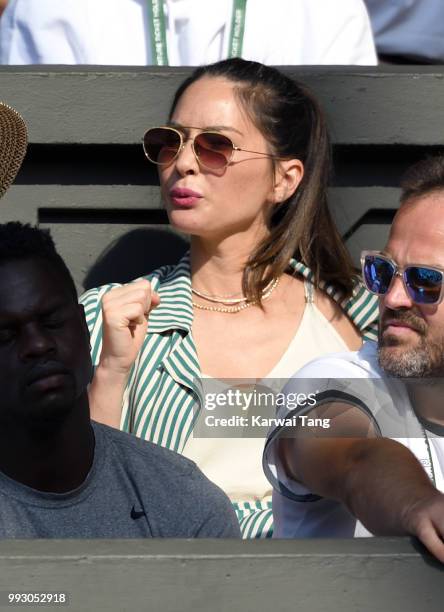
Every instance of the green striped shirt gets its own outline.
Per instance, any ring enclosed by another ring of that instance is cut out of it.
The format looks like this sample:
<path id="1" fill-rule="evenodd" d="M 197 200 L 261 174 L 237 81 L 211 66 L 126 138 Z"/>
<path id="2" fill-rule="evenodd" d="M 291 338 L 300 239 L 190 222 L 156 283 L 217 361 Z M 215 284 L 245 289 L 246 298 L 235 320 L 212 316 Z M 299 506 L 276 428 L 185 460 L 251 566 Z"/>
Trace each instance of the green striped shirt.
<path id="1" fill-rule="evenodd" d="M 148 329 L 144 343 L 132 368 L 124 395 L 121 426 L 123 430 L 181 453 L 192 431 L 197 407 L 202 406 L 202 392 L 198 382 L 201 374 L 196 348 L 191 333 L 193 318 L 189 253 L 176 265 L 164 266 L 145 277 L 152 282 L 153 289 L 159 293 L 161 300 L 160 305 L 150 313 Z M 342 299 L 340 293 L 331 285 L 321 281 L 320 288 L 336 301 L 360 331 L 364 339 L 377 339 L 377 298 L 369 293 L 362 285 L 357 284 L 352 298 Z M 270 503 L 250 500 L 234 504 L 244 537 L 270 537 L 272 533 L 272 515 Z M 101 351 L 102 333 L 101 301 L 104 294 L 117 285 L 110 284 L 87 291 L 80 300 L 84 306 L 91 339 L 93 364 L 97 365 Z M 311 282 L 314 276 L 309 268 L 293 259 L 289 267 Z"/>

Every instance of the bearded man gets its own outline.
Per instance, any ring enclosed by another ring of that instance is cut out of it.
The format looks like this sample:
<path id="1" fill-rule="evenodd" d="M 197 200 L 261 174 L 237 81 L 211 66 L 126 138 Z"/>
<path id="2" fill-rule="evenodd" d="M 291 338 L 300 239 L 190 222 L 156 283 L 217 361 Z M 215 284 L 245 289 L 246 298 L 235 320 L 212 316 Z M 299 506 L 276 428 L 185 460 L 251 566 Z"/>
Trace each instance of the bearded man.
<path id="1" fill-rule="evenodd" d="M 317 405 L 299 408 L 296 417 L 307 415 L 323 418 L 309 423 L 323 423 L 324 427 L 304 427 L 302 419 L 300 426 L 286 427 L 282 424 L 270 432 L 264 455 L 264 468 L 275 489 L 273 504 L 276 537 L 341 537 L 365 535 L 416 535 L 438 559 L 444 561 L 444 412 L 444 157 L 435 157 L 416 164 L 408 171 L 402 184 L 401 204 L 393 222 L 386 247 L 382 252 L 365 251 L 362 256 L 363 280 L 370 291 L 379 295 L 380 327 L 378 343 L 368 342 L 357 352 L 329 355 L 306 365 L 288 384 L 284 392 L 315 393 Z M 296 414 L 283 407 L 277 416 L 284 417 Z"/>

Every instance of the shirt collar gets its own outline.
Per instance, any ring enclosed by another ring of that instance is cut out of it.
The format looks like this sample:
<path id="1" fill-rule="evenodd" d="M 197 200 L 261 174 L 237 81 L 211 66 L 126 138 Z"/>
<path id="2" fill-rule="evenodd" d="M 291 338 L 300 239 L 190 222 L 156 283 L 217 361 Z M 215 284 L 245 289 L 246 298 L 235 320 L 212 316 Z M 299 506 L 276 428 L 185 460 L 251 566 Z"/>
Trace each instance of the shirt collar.
<path id="1" fill-rule="evenodd" d="M 177 265 L 164 267 L 150 277 L 154 290 L 159 293 L 161 300 L 160 304 L 149 315 L 148 333 L 156 333 L 163 332 L 173 329 L 178 329 L 190 333 L 193 321 L 193 311 L 191 285 L 190 255 L 189 250 L 181 259 Z M 333 285 L 321 280 L 319 287 L 324 291 L 337 303 L 362 334 L 377 318 L 377 297 L 369 293 L 360 282 L 356 281 L 352 296 L 344 298 L 341 292 Z M 303 263 L 295 259 L 290 259 L 289 267 L 308 281 L 313 283 L 314 275 L 310 268 Z"/>
<path id="2" fill-rule="evenodd" d="M 165 266 L 147 278 L 151 281 L 153 290 L 158 292 L 161 301 L 159 305 L 150 313 L 147 333 L 155 333 L 164 332 L 173 329 L 183 330 L 185 332 L 190 332 L 193 320 L 193 312 L 191 286 L 190 256 L 189 251 L 180 259 L 179 264 L 172 266 Z"/>

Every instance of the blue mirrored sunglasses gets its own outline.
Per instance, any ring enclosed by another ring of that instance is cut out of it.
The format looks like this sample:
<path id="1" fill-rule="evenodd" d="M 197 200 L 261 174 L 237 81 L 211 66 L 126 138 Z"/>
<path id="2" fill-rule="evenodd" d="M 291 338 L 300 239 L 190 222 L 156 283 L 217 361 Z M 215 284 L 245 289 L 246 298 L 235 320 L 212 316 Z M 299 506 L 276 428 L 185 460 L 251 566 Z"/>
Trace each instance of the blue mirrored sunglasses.
<path id="1" fill-rule="evenodd" d="M 437 268 L 417 264 L 413 264 L 403 267 L 398 266 L 393 260 L 377 251 L 364 251 L 361 256 L 362 274 L 365 285 L 370 292 L 377 295 L 385 295 L 389 290 L 396 275 L 402 279 L 406 292 L 415 304 L 439 304 L 443 298 L 443 288 L 444 270 Z"/>

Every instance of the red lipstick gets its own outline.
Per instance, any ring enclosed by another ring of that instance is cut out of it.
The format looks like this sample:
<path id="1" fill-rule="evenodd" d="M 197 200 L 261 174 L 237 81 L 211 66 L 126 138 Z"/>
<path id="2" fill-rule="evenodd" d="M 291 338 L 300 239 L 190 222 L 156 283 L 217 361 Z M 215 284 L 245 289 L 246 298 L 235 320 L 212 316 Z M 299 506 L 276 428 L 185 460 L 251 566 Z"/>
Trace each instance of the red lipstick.
<path id="1" fill-rule="evenodd" d="M 187 188 L 182 188 L 176 187 L 171 189 L 169 193 L 172 202 L 175 206 L 184 207 L 192 207 L 203 196 L 200 193 Z"/>

